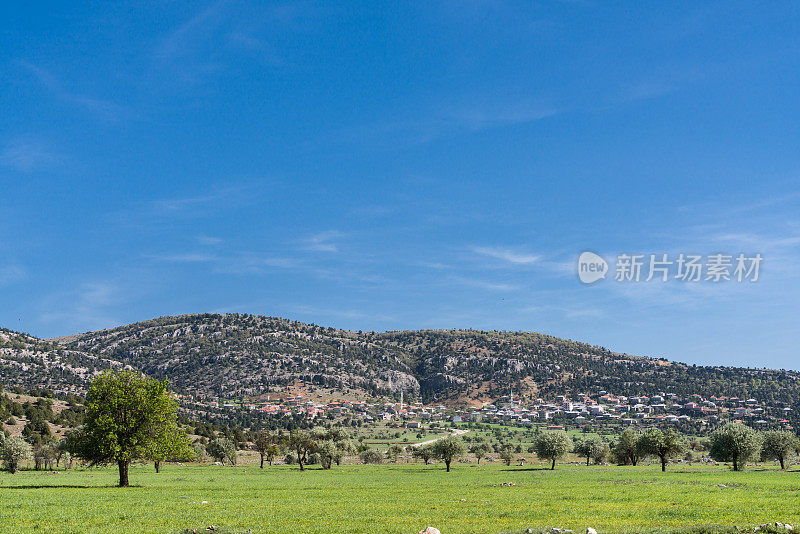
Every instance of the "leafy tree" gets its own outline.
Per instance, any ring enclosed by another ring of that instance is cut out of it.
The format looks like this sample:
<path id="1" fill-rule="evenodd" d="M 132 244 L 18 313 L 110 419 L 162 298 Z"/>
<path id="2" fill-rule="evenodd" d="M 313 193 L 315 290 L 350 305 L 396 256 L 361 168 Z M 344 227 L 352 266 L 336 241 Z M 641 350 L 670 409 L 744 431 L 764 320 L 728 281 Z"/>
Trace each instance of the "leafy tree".
<path id="1" fill-rule="evenodd" d="M 333 463 L 340 465 L 343 457 L 356 451 L 352 441 L 350 433 L 342 429 L 332 428 L 327 430 L 319 427 L 316 427 L 311 434 L 316 443 L 316 453 L 319 454 L 321 466 L 325 469 L 330 469 Z"/>
<path id="2" fill-rule="evenodd" d="M 452 435 L 438 440 L 433 444 L 432 449 L 434 457 L 441 460 L 445 463 L 447 472 L 449 472 L 452 460 L 464 455 L 466 451 L 466 448 L 461 439 Z"/>
<path id="3" fill-rule="evenodd" d="M 217 461 L 224 464 L 226 459 L 232 466 L 236 464 L 237 450 L 236 442 L 230 439 L 224 437 L 220 437 L 211 441 L 206 447 L 207 453 Z"/>
<path id="4" fill-rule="evenodd" d="M 763 433 L 763 441 L 761 454 L 762 460 L 778 460 L 782 470 L 785 470 L 785 460 L 800 447 L 800 443 L 795 435 L 787 431 L 767 431 Z"/>
<path id="5" fill-rule="evenodd" d="M 491 450 L 488 444 L 484 442 L 482 442 L 474 445 L 470 448 L 470 452 L 476 457 L 478 465 L 481 459 L 485 457 Z"/>
<path id="6" fill-rule="evenodd" d="M 621 465 L 631 465 L 636 466 L 641 458 L 641 454 L 639 438 L 641 433 L 629 428 L 624 430 L 619 436 L 617 440 L 611 448 L 614 459 Z"/>
<path id="7" fill-rule="evenodd" d="M 148 459 L 153 462 L 156 473 L 160 473 L 160 467 L 162 463 L 167 461 L 174 462 L 191 461 L 196 457 L 189 438 L 185 432 L 180 430 L 174 422 L 171 422 L 155 431 L 161 435 L 156 435 L 150 442 L 144 455 Z"/>
<path id="8" fill-rule="evenodd" d="M 264 468 L 265 457 L 271 466 L 275 457 L 280 454 L 280 446 L 282 442 L 280 435 L 267 431 L 262 431 L 257 434 L 253 441 L 253 448 L 260 454 L 260 468 Z"/>
<path id="9" fill-rule="evenodd" d="M 732 462 L 734 471 L 742 471 L 746 463 L 757 456 L 761 450 L 761 436 L 753 429 L 741 423 L 728 423 L 711 435 L 710 457 L 721 462 Z"/>
<path id="10" fill-rule="evenodd" d="M 590 460 L 593 460 L 597 463 L 601 463 L 609 453 L 609 445 L 605 440 L 598 436 L 590 436 L 577 441 L 574 446 L 574 452 L 580 456 L 586 458 L 586 465 L 589 465 Z"/>
<path id="11" fill-rule="evenodd" d="M 662 471 L 666 471 L 666 466 L 670 459 L 678 456 L 683 453 L 686 448 L 682 437 L 679 433 L 672 429 L 662 430 L 653 428 L 641 435 L 637 444 L 637 448 L 645 455 L 653 455 L 658 457 L 661 463 Z"/>
<path id="12" fill-rule="evenodd" d="M 510 466 L 514 458 L 514 446 L 510 444 L 505 444 L 501 449 L 499 454 L 500 458 L 504 461 L 507 466 Z"/>
<path id="13" fill-rule="evenodd" d="M 573 443 L 568 434 L 562 430 L 542 432 L 537 438 L 534 445 L 539 458 L 552 461 L 551 468 L 554 471 L 557 460 L 562 458 L 573 449 Z"/>
<path id="14" fill-rule="evenodd" d="M 310 455 L 316 451 L 316 442 L 308 432 L 302 431 L 296 431 L 291 434 L 289 438 L 289 448 L 293 451 L 301 471 L 304 471 L 304 466 L 308 461 Z"/>
<path id="15" fill-rule="evenodd" d="M 0 448 L 0 459 L 2 459 L 7 470 L 13 474 L 19 469 L 21 463 L 32 458 L 32 446 L 19 436 L 13 436 L 3 440 L 2 448 Z"/>
<path id="16" fill-rule="evenodd" d="M 423 460 L 425 465 L 428 465 L 431 459 L 435 457 L 433 445 L 429 444 L 419 447 L 413 448 L 412 455 L 414 458 L 418 458 Z"/>
<path id="17" fill-rule="evenodd" d="M 116 463 L 119 471 L 119 487 L 129 487 L 128 472 L 131 461 L 143 457 L 156 446 L 158 440 L 167 439 L 176 428 L 176 402 L 167 394 L 167 381 L 158 381 L 132 371 L 107 371 L 93 382 L 87 394 L 84 424 L 72 441 L 75 446 L 74 453 L 94 465 Z"/>

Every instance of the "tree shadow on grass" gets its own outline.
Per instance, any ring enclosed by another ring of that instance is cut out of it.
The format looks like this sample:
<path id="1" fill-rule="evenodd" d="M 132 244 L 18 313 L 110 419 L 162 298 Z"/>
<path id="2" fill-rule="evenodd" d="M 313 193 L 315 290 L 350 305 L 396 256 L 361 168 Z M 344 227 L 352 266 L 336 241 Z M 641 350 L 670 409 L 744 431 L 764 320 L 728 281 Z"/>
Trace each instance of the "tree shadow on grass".
<path id="1" fill-rule="evenodd" d="M 545 471 L 552 472 L 553 470 L 548 467 L 522 467 L 520 468 L 509 468 L 501 469 L 501 471 L 510 472 L 520 472 L 541 471 Z"/>
<path id="2" fill-rule="evenodd" d="M 126 488 L 121 488 L 117 485 L 56 485 L 58 484 L 50 485 L 41 484 L 41 485 L 29 484 L 31 485 L 0 485 L 0 493 L 4 490 L 11 489 L 47 489 L 51 488 L 58 489 L 106 489 L 110 488 L 121 489 L 128 489 Z M 130 485 L 129 488 L 142 488 L 142 485 Z"/>

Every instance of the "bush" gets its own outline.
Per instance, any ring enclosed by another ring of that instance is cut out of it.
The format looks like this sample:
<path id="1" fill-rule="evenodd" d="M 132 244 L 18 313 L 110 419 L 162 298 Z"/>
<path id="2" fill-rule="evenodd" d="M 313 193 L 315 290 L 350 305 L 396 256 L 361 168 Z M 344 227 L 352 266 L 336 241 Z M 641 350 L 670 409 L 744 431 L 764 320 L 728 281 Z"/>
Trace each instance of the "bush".
<path id="1" fill-rule="evenodd" d="M 359 457 L 364 464 L 378 464 L 382 463 L 383 459 L 383 455 L 379 452 L 374 450 L 367 450 L 360 453 Z"/>

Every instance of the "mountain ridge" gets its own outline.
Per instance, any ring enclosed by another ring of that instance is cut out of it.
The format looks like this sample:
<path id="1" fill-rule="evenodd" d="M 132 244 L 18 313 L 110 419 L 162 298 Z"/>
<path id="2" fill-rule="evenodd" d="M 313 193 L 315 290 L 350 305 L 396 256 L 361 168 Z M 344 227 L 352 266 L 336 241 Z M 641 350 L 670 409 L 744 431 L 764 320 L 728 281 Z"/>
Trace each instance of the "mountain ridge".
<path id="1" fill-rule="evenodd" d="M 603 347 L 533 332 L 462 329 L 372 332 L 344 330 L 281 318 L 257 315 L 204 313 L 161 317 L 114 328 L 44 340 L 6 330 L 0 338 L 0 378 L 7 382 L 54 389 L 83 389 L 90 378 L 108 367 L 128 366 L 159 378 L 168 378 L 176 391 L 202 398 L 236 398 L 296 388 L 324 388 L 338 394 L 360 397 L 397 397 L 402 390 L 408 399 L 415 398 L 433 402 L 480 405 L 513 391 L 516 398 L 550 398 L 560 394 L 608 390 L 619 394 L 642 395 L 666 393 L 753 397 L 776 404 L 800 407 L 800 373 L 793 371 L 714 366 L 700 366 L 614 352 Z M 22 363 L 36 372 L 21 374 Z"/>

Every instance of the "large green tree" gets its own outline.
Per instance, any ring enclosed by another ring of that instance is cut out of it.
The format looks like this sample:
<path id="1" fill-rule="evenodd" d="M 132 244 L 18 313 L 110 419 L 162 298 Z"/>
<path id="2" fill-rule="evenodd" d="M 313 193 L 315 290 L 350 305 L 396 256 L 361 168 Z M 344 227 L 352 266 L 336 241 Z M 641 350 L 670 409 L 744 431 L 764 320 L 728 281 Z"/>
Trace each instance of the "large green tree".
<path id="1" fill-rule="evenodd" d="M 742 471 L 746 463 L 760 454 L 762 441 L 760 434 L 751 428 L 741 423 L 727 423 L 721 428 L 714 432 L 711 437 L 710 456 L 714 459 L 721 462 L 732 462 L 734 471 Z"/>
<path id="2" fill-rule="evenodd" d="M 119 487 L 129 487 L 128 473 L 130 464 L 134 460 L 147 457 L 148 453 L 156 449 L 162 440 L 170 440 L 177 431 L 176 418 L 177 402 L 168 394 L 166 381 L 158 381 L 133 371 L 124 370 L 105 372 L 94 380 L 86 396 L 84 424 L 71 438 L 74 454 L 94 465 L 116 463 L 119 471 Z"/>
<path id="3" fill-rule="evenodd" d="M 658 457 L 661 463 L 661 467 L 662 471 L 666 471 L 666 466 L 670 459 L 678 456 L 685 450 L 685 446 L 683 438 L 679 433 L 671 429 L 663 430 L 656 428 L 652 428 L 642 434 L 638 441 L 637 446 L 638 450 L 644 455 L 652 455 Z"/>
<path id="4" fill-rule="evenodd" d="M 551 469 L 554 470 L 557 460 L 562 458 L 573 449 L 573 443 L 566 432 L 562 430 L 542 432 L 535 440 L 534 447 L 538 457 L 542 459 L 551 461 Z"/>
<path id="5" fill-rule="evenodd" d="M 761 451 L 762 460 L 778 460 L 783 471 L 785 468 L 785 461 L 789 456 L 798 451 L 800 447 L 797 436 L 790 432 L 773 430 L 764 432 L 763 436 L 762 453 Z"/>

